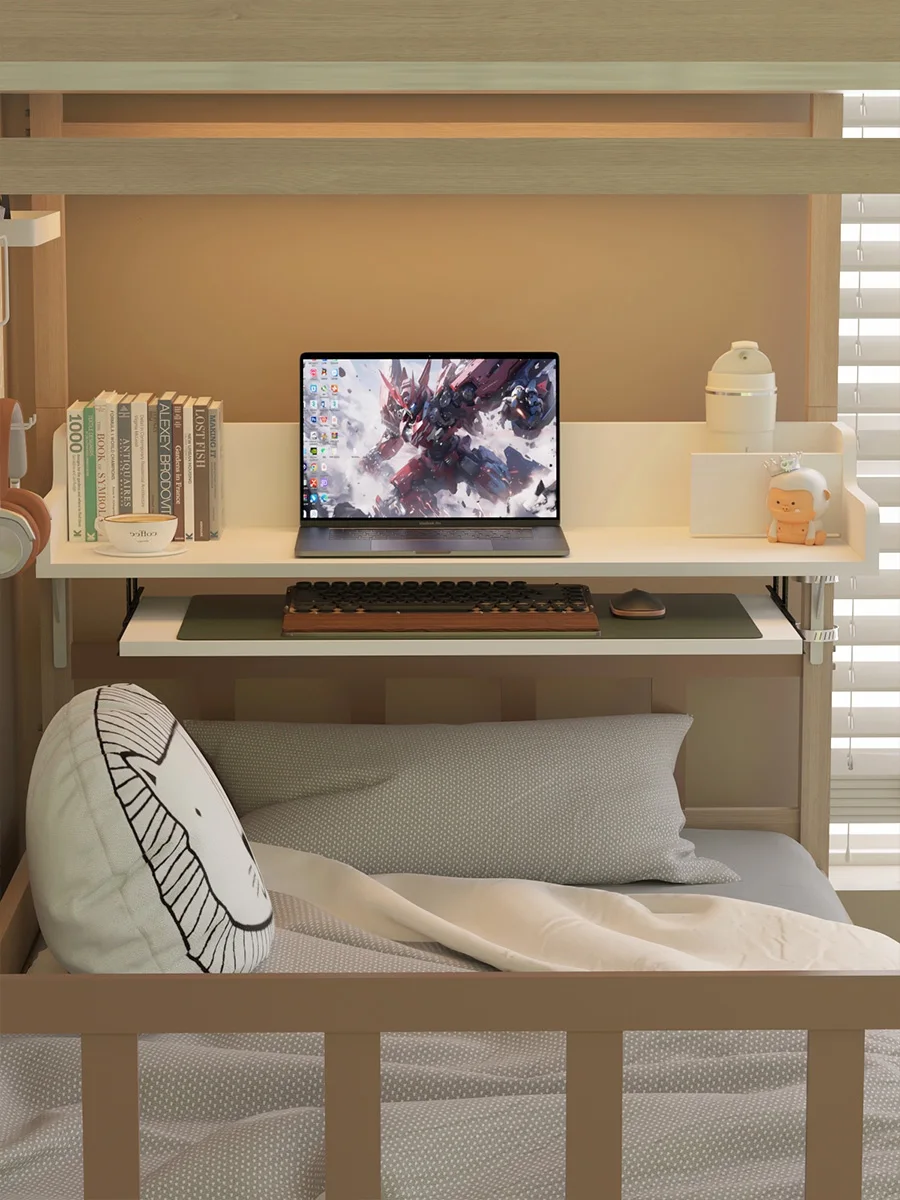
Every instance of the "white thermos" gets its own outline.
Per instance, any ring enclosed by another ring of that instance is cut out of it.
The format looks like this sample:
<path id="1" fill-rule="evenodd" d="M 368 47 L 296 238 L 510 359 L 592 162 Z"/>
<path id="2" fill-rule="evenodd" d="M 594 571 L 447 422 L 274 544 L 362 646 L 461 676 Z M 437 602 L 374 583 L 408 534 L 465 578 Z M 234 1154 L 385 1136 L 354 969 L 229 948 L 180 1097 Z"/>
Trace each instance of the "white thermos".
<path id="1" fill-rule="evenodd" d="M 732 343 L 731 349 L 717 359 L 708 375 L 706 398 L 707 445 L 710 452 L 764 452 L 773 450 L 777 395 L 775 376 L 770 361 L 754 341 L 737 341 Z"/>

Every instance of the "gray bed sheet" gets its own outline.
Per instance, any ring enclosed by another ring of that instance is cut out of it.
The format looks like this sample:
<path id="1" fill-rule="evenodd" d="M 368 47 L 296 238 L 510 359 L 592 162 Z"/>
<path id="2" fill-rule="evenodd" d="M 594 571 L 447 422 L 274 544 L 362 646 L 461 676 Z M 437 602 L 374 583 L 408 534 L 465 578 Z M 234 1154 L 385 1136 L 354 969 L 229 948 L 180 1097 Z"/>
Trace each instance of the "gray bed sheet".
<path id="1" fill-rule="evenodd" d="M 761 831 L 688 829 L 682 835 L 695 845 L 698 854 L 723 862 L 741 876 L 739 883 L 688 885 L 647 882 L 608 887 L 604 890 L 622 893 L 672 892 L 680 891 L 729 897 L 776 906 L 821 918 L 845 922 L 851 921 L 847 912 L 826 876 L 819 870 L 811 856 L 800 844 L 783 834 Z"/>

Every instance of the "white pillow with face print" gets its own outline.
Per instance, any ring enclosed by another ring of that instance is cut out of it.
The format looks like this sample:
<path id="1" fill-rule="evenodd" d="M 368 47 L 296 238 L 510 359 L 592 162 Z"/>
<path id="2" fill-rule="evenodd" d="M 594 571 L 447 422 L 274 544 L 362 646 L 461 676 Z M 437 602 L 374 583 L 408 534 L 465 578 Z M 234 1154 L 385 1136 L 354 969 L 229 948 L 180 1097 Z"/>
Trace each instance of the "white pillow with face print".
<path id="1" fill-rule="evenodd" d="M 262 964 L 272 946 L 273 909 L 248 843 L 228 799 L 203 756 L 167 707 L 145 690 L 133 685 L 110 685 L 79 694 L 54 716 L 43 736 L 32 770 L 26 813 L 26 849 L 36 913 L 48 947 L 71 972 L 247 972 Z"/>

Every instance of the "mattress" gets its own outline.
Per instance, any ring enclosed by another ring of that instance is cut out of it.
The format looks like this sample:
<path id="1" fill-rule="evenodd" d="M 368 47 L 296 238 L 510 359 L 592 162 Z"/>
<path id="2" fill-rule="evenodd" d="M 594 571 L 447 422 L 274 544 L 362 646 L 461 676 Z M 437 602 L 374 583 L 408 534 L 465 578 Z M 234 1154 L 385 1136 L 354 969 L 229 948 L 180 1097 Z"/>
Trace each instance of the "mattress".
<path id="1" fill-rule="evenodd" d="M 828 879 L 818 868 L 809 853 L 797 842 L 782 834 L 760 831 L 685 829 L 684 836 L 694 844 L 698 854 L 723 862 L 740 875 L 740 882 L 723 884 L 683 885 L 649 882 L 610 887 L 606 890 L 624 893 L 666 892 L 674 890 L 728 897 L 776 906 L 825 919 L 848 922 L 850 918 Z"/>
<path id="2" fill-rule="evenodd" d="M 548 1033 L 388 1034 L 382 1038 L 383 1197 L 387 1200 L 565 1200 L 565 1046 L 562 1034 Z M 806 1039 L 804 1033 L 753 1031 L 627 1033 L 624 1080 L 624 1196 L 633 1200 L 802 1200 Z M 153 1200 L 323 1200 L 322 1038 L 319 1034 L 211 1035 L 141 1037 L 142 1197 Z M 79 1043 L 75 1038 L 0 1037 L 0 1200 L 76 1200 L 81 1195 Z M 277 928 L 275 944 L 265 970 L 277 972 L 469 972 L 489 969 L 437 945 L 394 942 L 364 932 L 304 902 L 273 892 Z M 698 848 L 731 864 L 744 878 L 730 887 L 755 900 L 847 916 L 804 850 L 776 834 L 694 832 Z M 867 1038 L 865 1200 L 900 1200 L 900 1035 L 875 1032 Z"/>

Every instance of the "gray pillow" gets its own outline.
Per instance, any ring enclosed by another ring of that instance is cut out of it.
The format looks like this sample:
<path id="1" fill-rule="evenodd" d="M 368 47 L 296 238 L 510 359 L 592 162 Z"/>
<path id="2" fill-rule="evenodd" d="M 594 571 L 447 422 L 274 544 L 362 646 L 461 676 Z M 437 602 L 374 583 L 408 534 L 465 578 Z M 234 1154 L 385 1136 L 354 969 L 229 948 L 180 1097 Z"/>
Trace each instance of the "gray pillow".
<path id="1" fill-rule="evenodd" d="M 676 713 L 461 725 L 341 725 L 187 721 L 185 726 L 215 771 L 252 841 L 283 845 L 343 861 L 368 874 L 408 872 L 461 877 L 513 877 L 583 885 L 615 884 L 649 880 L 694 884 L 733 882 L 739 877 L 721 862 L 697 857 L 692 844 L 679 836 L 684 820 L 673 775 L 677 753 L 693 719 Z"/>

